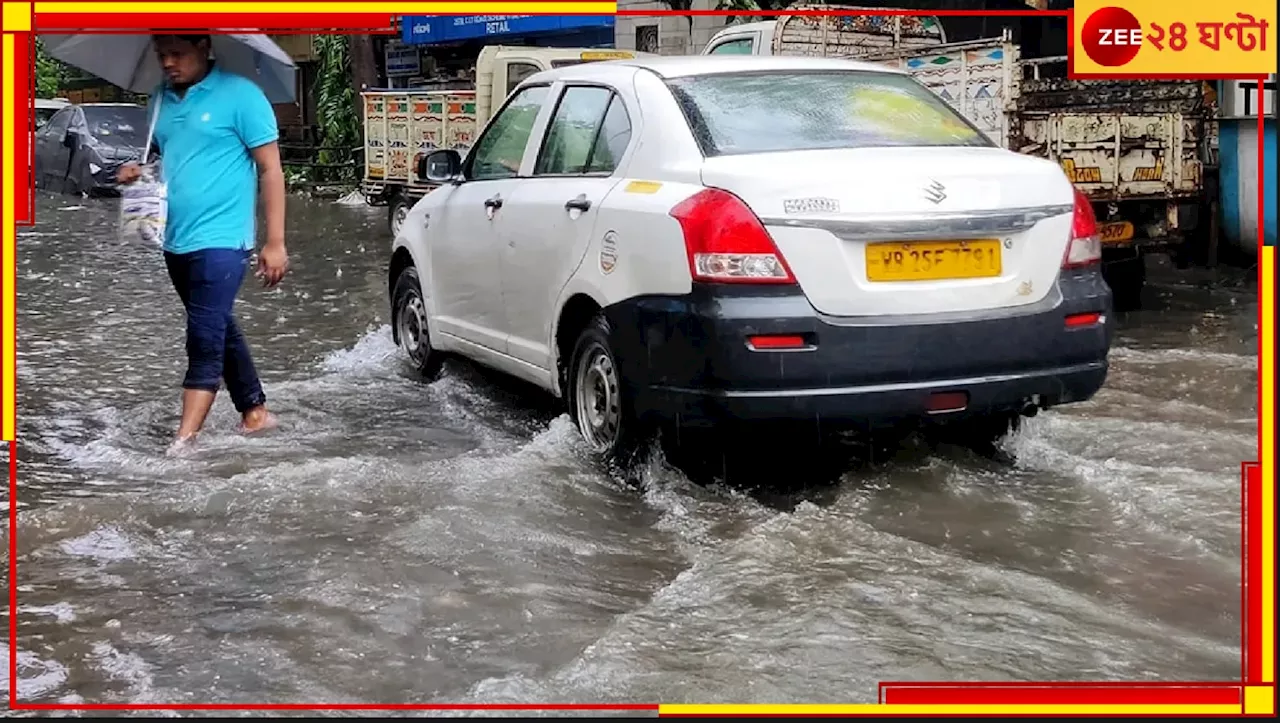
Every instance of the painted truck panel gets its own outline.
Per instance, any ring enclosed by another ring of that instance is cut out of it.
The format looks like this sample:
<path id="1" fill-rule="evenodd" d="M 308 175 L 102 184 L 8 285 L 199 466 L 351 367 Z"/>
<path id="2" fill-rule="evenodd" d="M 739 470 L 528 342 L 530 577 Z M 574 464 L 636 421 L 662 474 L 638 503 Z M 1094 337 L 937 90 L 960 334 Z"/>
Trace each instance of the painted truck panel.
<path id="1" fill-rule="evenodd" d="M 453 149 L 465 155 L 474 139 L 476 130 L 475 95 L 474 91 L 375 91 L 363 93 L 365 108 L 365 180 L 369 182 L 415 184 L 417 159 L 434 150 Z"/>
<path id="2" fill-rule="evenodd" d="M 789 15 L 776 21 L 770 45 L 770 55 L 803 55 L 829 57 L 855 57 L 897 49 L 908 50 L 934 46 L 945 43 L 945 36 L 937 18 L 928 16 L 826 15 Z M 840 12 L 849 12 L 858 9 L 853 7 L 839 7 Z M 807 9 L 823 9 L 827 6 L 807 6 Z"/>
<path id="3" fill-rule="evenodd" d="M 1082 191 L 1097 202 L 1139 199 L 1189 199 L 1203 194 L 1205 167 L 1216 163 L 1216 136 L 1204 87 L 1199 81 L 1085 81 L 1061 79 L 1024 79 L 1013 118 L 1012 149 L 1056 160 Z"/>
<path id="4" fill-rule="evenodd" d="M 1142 198 L 1172 198 L 1198 195 L 1203 188 L 1203 163 L 1200 158 L 1202 124 L 1178 114 L 1142 115 L 1107 113 L 1036 112 L 1023 114 L 1021 120 L 1022 144 L 1018 151 L 1056 160 L 1076 186 L 1094 201 Z"/>

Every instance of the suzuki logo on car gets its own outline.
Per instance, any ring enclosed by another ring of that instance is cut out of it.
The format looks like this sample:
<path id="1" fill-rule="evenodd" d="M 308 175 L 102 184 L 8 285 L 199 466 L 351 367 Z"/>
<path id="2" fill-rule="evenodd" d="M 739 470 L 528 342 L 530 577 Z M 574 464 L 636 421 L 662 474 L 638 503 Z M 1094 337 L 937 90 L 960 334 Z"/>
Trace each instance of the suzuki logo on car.
<path id="1" fill-rule="evenodd" d="M 940 203 L 947 198 L 945 191 L 945 186 L 936 181 L 932 181 L 924 190 L 924 194 L 926 199 L 936 204 Z"/>

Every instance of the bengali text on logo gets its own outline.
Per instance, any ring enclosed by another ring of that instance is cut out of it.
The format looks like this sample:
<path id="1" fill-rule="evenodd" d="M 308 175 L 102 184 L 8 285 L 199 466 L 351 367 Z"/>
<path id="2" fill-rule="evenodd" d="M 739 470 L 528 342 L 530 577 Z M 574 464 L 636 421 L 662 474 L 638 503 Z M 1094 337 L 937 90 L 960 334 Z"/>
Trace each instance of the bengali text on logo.
<path id="1" fill-rule="evenodd" d="M 1085 0 L 1075 3 L 1071 71 L 1073 76 L 1177 76 L 1182 75 L 1251 76 L 1277 72 L 1277 8 L 1273 1 L 1243 0 L 1201 4 L 1148 0 Z"/>

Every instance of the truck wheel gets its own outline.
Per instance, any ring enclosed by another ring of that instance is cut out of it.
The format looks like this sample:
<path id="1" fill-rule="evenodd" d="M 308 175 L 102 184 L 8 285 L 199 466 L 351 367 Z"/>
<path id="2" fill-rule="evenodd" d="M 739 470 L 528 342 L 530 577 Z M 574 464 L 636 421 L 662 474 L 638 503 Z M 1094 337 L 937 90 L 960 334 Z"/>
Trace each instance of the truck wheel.
<path id="1" fill-rule="evenodd" d="M 414 205 L 412 201 L 400 193 L 396 193 L 388 206 L 388 224 L 389 230 L 393 238 L 398 237 L 399 232 L 407 215 Z"/>
<path id="2" fill-rule="evenodd" d="M 568 404 L 570 416 L 592 453 L 605 462 L 625 466 L 631 464 L 645 439 L 639 420 L 635 417 L 631 395 L 623 379 L 609 340 L 609 324 L 599 313 L 579 335 L 571 357 L 568 376 Z"/>
<path id="3" fill-rule="evenodd" d="M 394 288 L 392 308 L 393 312 L 392 325 L 394 340 L 405 353 L 417 372 L 426 379 L 432 379 L 439 373 L 442 363 L 442 353 L 432 347 L 430 340 L 427 321 L 427 313 L 418 274 L 414 267 L 410 266 L 401 271 Z"/>
<path id="4" fill-rule="evenodd" d="M 1141 254 L 1125 259 L 1113 261 L 1104 266 L 1104 277 L 1112 291 L 1114 308 L 1118 311 L 1127 311 L 1141 308 L 1141 298 L 1146 279 L 1145 259 Z"/>

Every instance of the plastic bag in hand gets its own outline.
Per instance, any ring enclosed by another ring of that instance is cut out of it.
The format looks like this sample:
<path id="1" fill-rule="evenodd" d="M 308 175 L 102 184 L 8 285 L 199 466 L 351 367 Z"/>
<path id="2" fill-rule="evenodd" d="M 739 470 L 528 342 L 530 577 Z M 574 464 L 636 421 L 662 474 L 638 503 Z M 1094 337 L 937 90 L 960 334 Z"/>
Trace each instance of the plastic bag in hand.
<path id="1" fill-rule="evenodd" d="M 149 164 L 143 167 L 140 177 L 132 183 L 121 186 L 121 214 L 120 223 L 121 239 L 127 241 L 135 240 L 162 246 L 164 242 L 167 219 L 167 186 L 162 179 L 158 164 Z"/>

